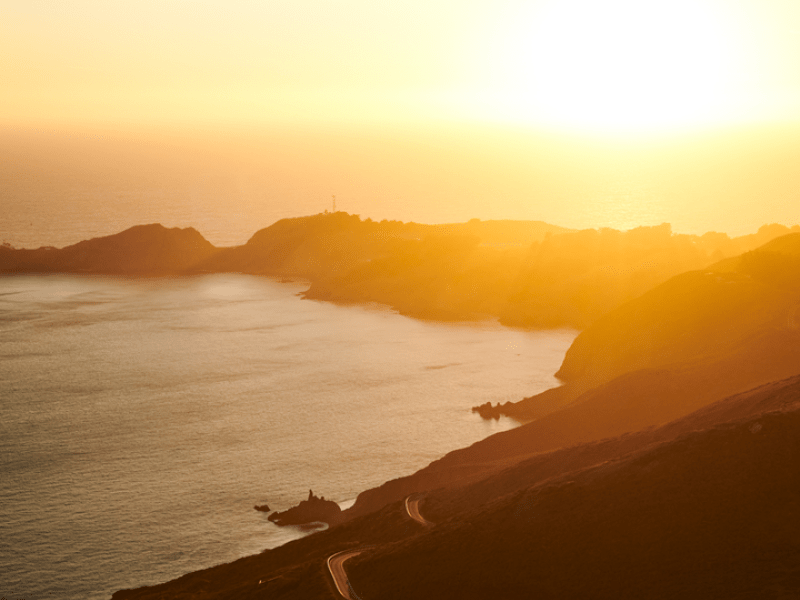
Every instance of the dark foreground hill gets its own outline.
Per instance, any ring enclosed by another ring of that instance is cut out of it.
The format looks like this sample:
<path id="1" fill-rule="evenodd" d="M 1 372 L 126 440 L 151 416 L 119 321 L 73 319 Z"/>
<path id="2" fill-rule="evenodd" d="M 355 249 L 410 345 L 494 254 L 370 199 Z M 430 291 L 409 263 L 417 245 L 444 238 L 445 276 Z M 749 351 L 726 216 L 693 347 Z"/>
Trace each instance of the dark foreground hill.
<path id="1" fill-rule="evenodd" d="M 320 533 L 244 559 L 185 576 L 159 586 L 116 592 L 114 600 L 265 598 L 308 600 L 337 597 L 326 570 L 326 558 L 339 550 L 366 547 L 368 551 L 346 563 L 351 583 L 359 598 L 629 598 L 795 598 L 800 589 L 800 376 L 721 401 L 660 428 L 559 450 L 507 465 L 485 478 L 475 478 L 430 490 L 422 503 L 423 514 L 437 524 L 428 530 L 405 516 L 403 502 L 396 502 Z"/>
<path id="2" fill-rule="evenodd" d="M 518 490 L 495 501 L 457 513 L 427 533 L 373 550 L 354 559 L 349 569 L 351 583 L 361 598 L 403 599 L 566 598 L 616 599 L 621 598 L 796 598 L 800 593 L 800 416 L 799 410 L 768 414 L 698 432 L 561 479 Z"/>

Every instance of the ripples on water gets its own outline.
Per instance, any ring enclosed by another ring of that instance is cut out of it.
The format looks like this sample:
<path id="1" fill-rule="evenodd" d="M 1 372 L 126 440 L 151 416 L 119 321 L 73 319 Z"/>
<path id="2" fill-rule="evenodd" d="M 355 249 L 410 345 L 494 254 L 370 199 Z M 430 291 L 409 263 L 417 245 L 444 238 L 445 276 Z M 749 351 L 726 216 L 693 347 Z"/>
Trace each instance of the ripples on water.
<path id="1" fill-rule="evenodd" d="M 0 452 L 3 476 L 0 482 L 0 595 L 28 598 L 106 599 L 117 589 L 155 583 L 284 543 L 304 534 L 300 529 L 275 527 L 251 507 L 265 502 L 281 510 L 304 498 L 309 488 L 337 501 L 351 501 L 359 491 L 419 468 L 447 452 L 514 425 L 512 421 L 484 422 L 468 410 L 477 403 L 515 400 L 556 384 L 552 376 L 575 334 L 570 331 L 530 333 L 506 329 L 493 324 L 448 325 L 415 321 L 382 309 L 350 307 L 300 300 L 295 295 L 306 286 L 241 275 L 216 275 L 182 279 L 140 280 L 61 276 L 0 278 Z"/>

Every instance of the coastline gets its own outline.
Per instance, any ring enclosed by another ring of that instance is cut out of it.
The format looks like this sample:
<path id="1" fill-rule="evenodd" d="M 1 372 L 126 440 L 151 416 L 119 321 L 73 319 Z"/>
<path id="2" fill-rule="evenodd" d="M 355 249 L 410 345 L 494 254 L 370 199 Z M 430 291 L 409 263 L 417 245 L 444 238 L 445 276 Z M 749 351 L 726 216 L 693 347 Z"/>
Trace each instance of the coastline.
<path id="1" fill-rule="evenodd" d="M 321 302 L 303 302 L 295 294 L 303 285 L 281 284 L 272 278 L 227 274 L 159 280 L 53 274 L 3 279 L 2 311 L 17 317 L 3 338 L 20 357 L 7 360 L 5 375 L 19 380 L 4 406 L 11 413 L 5 424 L 17 434 L 5 437 L 6 456 L 24 458 L 46 441 L 53 454 L 45 464 L 60 465 L 64 476 L 97 458 L 97 468 L 108 475 L 97 481 L 82 473 L 79 497 L 64 484 L 56 505 L 47 502 L 54 492 L 32 484 L 23 486 L 26 494 L 4 504 L 14 546 L 24 547 L 49 537 L 34 532 L 38 523 L 74 544 L 36 553 L 52 563 L 78 545 L 82 550 L 69 574 L 31 579 L 43 571 L 34 558 L 10 557 L 6 573 L 16 592 L 74 598 L 108 598 L 115 589 L 155 583 L 258 552 L 296 536 L 294 531 L 281 531 L 252 509 L 254 502 L 284 511 L 303 497 L 310 485 L 333 499 L 349 498 L 398 474 L 410 473 L 453 448 L 467 445 L 511 423 L 490 424 L 469 413 L 469 405 L 482 398 L 512 399 L 522 395 L 539 374 L 520 368 L 534 356 L 553 372 L 575 334 L 535 336 L 496 326 L 455 326 L 413 321 L 388 310 L 366 310 Z M 124 548 L 144 548 L 142 556 L 105 574 L 115 585 L 104 594 L 87 594 L 103 586 L 81 584 L 101 575 Z M 42 516 L 28 527 L 13 525 L 37 497 Z M 18 487 L 26 463 L 14 461 L 3 486 Z M 76 508 L 92 522 L 78 532 L 66 532 Z M 469 349 L 484 356 L 508 359 L 474 362 Z M 100 566 L 80 566 L 98 554 L 106 557 Z M 138 511 L 144 502 L 145 515 L 157 509 L 161 526 Z M 500 389 L 483 385 L 483 379 L 506 382 Z M 447 384 L 452 378 L 470 386 L 462 391 Z M 79 416 L 80 439 L 68 436 Z M 392 423 L 408 423 L 405 432 L 395 432 Z M 551 358 L 536 353 L 552 345 Z M 139 464 L 148 457 L 163 457 L 152 464 Z M 43 359 L 48 363 L 47 373 L 37 368 Z M 292 434 L 301 426 L 308 436 Z M 126 572 L 143 573 L 121 580 Z M 379 442 L 392 435 L 395 444 Z M 95 540 L 97 530 L 109 533 Z M 36 382 L 52 383 L 40 390 Z M 62 588 L 47 586 L 60 580 Z"/>
<path id="2" fill-rule="evenodd" d="M 343 303 L 379 303 L 407 316 L 430 320 L 467 321 L 488 316 L 507 326 L 538 330 L 559 328 L 584 329 L 607 313 L 682 272 L 706 268 L 721 260 L 739 255 L 796 229 L 775 225 L 761 227 L 758 233 L 730 239 L 726 234 L 675 235 L 668 224 L 622 232 L 608 229 L 575 231 L 537 221 L 479 221 L 440 225 L 363 220 L 357 215 L 338 212 L 282 220 L 256 232 L 244 246 L 216 248 L 193 229 L 168 229 L 156 224 L 137 226 L 114 235 L 88 240 L 60 249 L 45 247 L 33 250 L 0 247 L 0 274 L 59 272 L 109 274 L 141 277 L 189 275 L 207 273 L 241 273 L 309 281 L 304 298 Z"/>
<path id="3" fill-rule="evenodd" d="M 800 360 L 793 318 L 796 311 L 798 232 L 772 239 L 757 249 L 718 261 L 701 269 L 684 271 L 622 303 L 586 326 L 567 352 L 558 374 L 564 382 L 565 397 L 553 399 L 552 390 L 515 404 L 535 411 L 528 423 L 449 453 L 412 475 L 395 479 L 359 494 L 344 523 L 318 533 L 319 549 L 312 543 L 293 543 L 270 550 L 271 556 L 286 557 L 286 569 L 303 555 L 302 564 L 318 560 L 317 554 L 335 542 L 347 544 L 353 532 L 376 543 L 392 543 L 417 534 L 398 518 L 393 507 L 411 493 L 479 486 L 501 470 L 571 447 L 593 447 L 599 440 L 618 439 L 667 423 L 678 422 L 689 413 L 735 399 L 737 394 L 792 377 Z M 263 248 L 231 249 L 227 254 L 210 249 L 206 258 L 223 272 L 232 265 L 250 265 L 255 274 L 270 276 L 305 270 L 312 287 L 327 284 L 327 300 L 335 303 L 352 301 L 352 290 L 377 302 L 379 290 L 397 289 L 375 280 L 374 258 L 362 263 L 363 254 L 347 257 L 302 247 L 307 238 L 319 242 L 303 222 L 282 223 L 283 232 L 261 233 Z M 448 241 L 414 241 L 397 254 L 379 259 L 381 273 L 396 267 L 395 284 L 454 269 L 464 275 L 464 263 L 448 262 L 481 246 L 460 238 Z M 341 220 L 361 234 L 362 221 L 346 216 L 334 218 L 334 237 L 340 235 Z M 419 300 L 433 288 L 423 287 L 410 302 L 425 314 L 437 313 Z M 637 233 L 655 235 L 656 240 L 675 242 L 667 229 Z M 148 598 L 144 590 L 118 592 L 114 598 Z M 212 568 L 216 572 L 229 572 L 234 562 Z M 313 225 L 332 224 L 326 215 L 312 221 Z M 302 233 L 287 249 L 286 237 Z M 396 257 L 403 256 L 400 266 L 411 264 L 411 270 L 399 268 Z M 153 225 L 148 232 L 157 236 L 164 234 Z M 370 533 L 376 521 L 387 526 Z M 183 265 L 179 250 L 172 264 Z M 281 255 L 280 265 L 268 261 Z M 306 260 L 315 256 L 326 258 L 315 262 Z M 353 560 L 357 567 L 366 557 Z M 410 300 L 401 294 L 397 302 Z M 194 266 L 180 272 L 191 274 Z"/>

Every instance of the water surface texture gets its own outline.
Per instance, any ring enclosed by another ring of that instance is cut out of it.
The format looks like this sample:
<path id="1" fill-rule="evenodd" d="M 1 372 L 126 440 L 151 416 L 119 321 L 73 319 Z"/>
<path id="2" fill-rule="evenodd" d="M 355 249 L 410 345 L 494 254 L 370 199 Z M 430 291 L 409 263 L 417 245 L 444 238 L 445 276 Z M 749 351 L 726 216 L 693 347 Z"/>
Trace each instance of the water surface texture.
<path id="1" fill-rule="evenodd" d="M 522 332 L 493 324 L 449 325 L 412 320 L 378 307 L 341 306 L 298 299 L 304 285 L 242 275 L 213 275 L 193 278 L 144 280 L 67 276 L 0 277 L 0 566 L 0 595 L 17 598 L 106 599 L 117 589 L 161 582 L 191 571 L 241 557 L 304 535 L 299 528 L 278 528 L 252 507 L 266 502 L 280 511 L 304 498 L 309 488 L 339 502 L 351 500 L 362 490 L 416 470 L 449 451 L 515 425 L 511 420 L 484 422 L 469 411 L 472 405 L 520 399 L 556 384 L 553 376 L 576 332 Z"/>

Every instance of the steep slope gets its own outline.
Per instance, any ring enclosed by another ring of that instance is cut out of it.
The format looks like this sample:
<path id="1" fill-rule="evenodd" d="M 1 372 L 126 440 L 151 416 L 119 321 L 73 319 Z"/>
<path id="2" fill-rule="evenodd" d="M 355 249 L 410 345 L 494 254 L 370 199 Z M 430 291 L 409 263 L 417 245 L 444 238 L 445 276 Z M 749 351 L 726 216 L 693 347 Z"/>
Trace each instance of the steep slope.
<path id="1" fill-rule="evenodd" d="M 580 334 L 568 351 L 557 376 L 566 382 L 586 388 L 608 381 L 621 374 L 642 368 L 656 368 L 735 353 L 755 334 L 771 330 L 776 331 L 787 329 L 789 314 L 799 299 L 785 290 L 742 273 L 718 274 L 707 271 L 687 273 L 674 278 L 636 300 L 614 311 Z"/>
<path id="2" fill-rule="evenodd" d="M 465 600 L 492 597 L 519 598 L 790 598 L 800 594 L 800 411 L 772 413 L 694 433 L 561 480 L 520 490 L 456 516 L 411 539 L 379 548 L 353 559 L 349 572 L 352 586 L 362 598 L 428 598 Z"/>
<path id="3" fill-rule="evenodd" d="M 425 500 L 425 512 L 434 521 L 443 521 L 458 513 L 506 495 L 523 487 L 535 485 L 556 478 L 570 477 L 575 473 L 593 466 L 620 459 L 625 456 L 678 438 L 689 433 L 711 429 L 721 424 L 753 419 L 765 413 L 800 410 L 800 375 L 780 381 L 772 382 L 711 404 L 664 425 L 597 441 L 577 445 L 546 453 L 540 453 L 516 463 L 476 482 L 466 482 L 429 493 Z"/>
<path id="4" fill-rule="evenodd" d="M 483 416 L 502 414 L 525 420 L 537 418 L 575 401 L 586 391 L 608 383 L 625 374 L 641 370 L 669 371 L 677 393 L 704 378 L 697 368 L 705 372 L 711 400 L 770 380 L 791 375 L 799 363 L 796 351 L 800 326 L 800 234 L 793 233 L 774 240 L 761 248 L 721 262 L 705 270 L 684 273 L 613 310 L 580 333 L 568 351 L 557 375 L 566 384 L 562 387 L 518 402 L 496 407 L 481 406 Z"/>
<path id="5" fill-rule="evenodd" d="M 568 352 L 558 375 L 562 380 L 585 386 L 606 381 L 622 373 L 645 367 L 652 368 L 721 354 L 729 350 L 736 350 L 757 331 L 793 329 L 790 317 L 800 299 L 796 293 L 798 288 L 786 283 L 800 279 L 800 234 L 788 234 L 733 260 L 725 273 L 713 267 L 705 271 L 688 273 L 675 277 L 666 283 L 614 311 L 580 334 Z"/>

